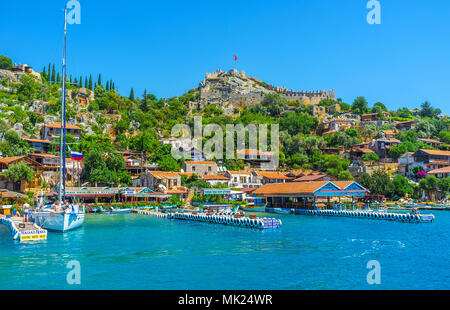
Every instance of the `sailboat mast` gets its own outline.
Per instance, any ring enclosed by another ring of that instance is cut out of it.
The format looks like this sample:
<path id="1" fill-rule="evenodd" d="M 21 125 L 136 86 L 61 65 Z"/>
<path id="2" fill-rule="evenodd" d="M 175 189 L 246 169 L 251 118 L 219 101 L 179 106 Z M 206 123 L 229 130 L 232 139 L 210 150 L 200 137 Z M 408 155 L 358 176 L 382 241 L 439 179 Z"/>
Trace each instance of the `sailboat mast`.
<path id="1" fill-rule="evenodd" d="M 61 205 L 65 199 L 65 157 L 66 141 L 65 137 L 66 133 L 65 107 L 65 102 L 66 98 L 65 94 L 66 82 L 66 41 L 67 19 L 67 7 L 64 10 L 64 29 L 63 52 L 63 56 L 62 71 L 62 93 L 61 116 L 60 144 L 60 170 L 59 187 L 59 191 L 58 195 Z"/>

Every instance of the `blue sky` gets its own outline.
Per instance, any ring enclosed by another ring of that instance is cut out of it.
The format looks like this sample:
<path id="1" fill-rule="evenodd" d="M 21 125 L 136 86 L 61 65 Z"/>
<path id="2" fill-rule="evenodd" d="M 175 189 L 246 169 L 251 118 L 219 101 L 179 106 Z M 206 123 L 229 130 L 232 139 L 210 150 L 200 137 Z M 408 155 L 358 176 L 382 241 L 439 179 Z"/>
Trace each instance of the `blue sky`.
<path id="1" fill-rule="evenodd" d="M 358 96 L 365 96 L 370 104 L 380 101 L 392 109 L 404 106 L 414 108 L 427 100 L 448 114 L 450 74 L 450 1 L 430 0 L 381 0 L 381 25 L 370 25 L 366 23 L 367 0 L 292 0 L 268 1 L 263 0 L 191 1 L 131 1 L 79 0 L 82 8 L 81 25 L 71 25 L 68 29 L 68 74 L 75 76 L 93 74 L 95 80 L 100 71 L 103 81 L 112 78 L 122 95 L 128 95 L 132 86 L 136 95 L 141 95 L 145 88 L 159 97 L 169 97 L 179 95 L 197 86 L 207 72 L 236 68 L 271 84 L 297 90 L 336 89 L 336 96 L 350 103 Z M 63 1 L 17 1 L 3 2 L 0 14 L 0 54 L 9 56 L 17 63 L 27 63 L 39 71 L 50 62 L 60 64 L 62 51 Z M 234 62 L 233 55 L 237 55 L 238 61 Z"/>

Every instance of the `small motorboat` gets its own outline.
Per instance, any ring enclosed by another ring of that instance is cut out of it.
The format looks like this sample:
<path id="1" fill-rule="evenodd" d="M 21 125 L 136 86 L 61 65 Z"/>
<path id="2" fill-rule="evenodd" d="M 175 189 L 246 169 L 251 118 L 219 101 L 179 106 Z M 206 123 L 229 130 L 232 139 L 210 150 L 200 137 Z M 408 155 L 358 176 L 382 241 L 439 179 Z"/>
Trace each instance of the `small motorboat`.
<path id="1" fill-rule="evenodd" d="M 291 209 L 281 208 L 273 208 L 273 212 L 279 214 L 291 214 Z"/>
<path id="2" fill-rule="evenodd" d="M 128 209 L 118 209 L 120 208 L 115 209 L 111 207 L 107 212 L 106 210 L 106 213 L 113 214 L 127 214 L 131 213 L 132 209 L 126 208 Z"/>

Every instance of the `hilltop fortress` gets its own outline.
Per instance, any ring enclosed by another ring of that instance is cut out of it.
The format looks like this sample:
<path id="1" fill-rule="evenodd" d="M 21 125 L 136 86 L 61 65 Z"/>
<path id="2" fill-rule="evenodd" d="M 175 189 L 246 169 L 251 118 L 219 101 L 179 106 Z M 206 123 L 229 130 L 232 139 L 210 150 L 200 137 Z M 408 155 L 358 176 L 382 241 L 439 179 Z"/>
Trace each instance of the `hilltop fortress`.
<path id="1" fill-rule="evenodd" d="M 235 68 L 227 72 L 219 70 L 215 72 L 205 74 L 205 78 L 200 84 L 198 89 L 200 92 L 200 101 L 201 105 L 216 104 L 223 106 L 229 104 L 233 106 L 245 106 L 261 102 L 265 95 L 276 93 L 290 101 L 300 101 L 307 105 L 316 105 L 323 99 L 335 99 L 335 90 L 328 91 L 324 90 L 316 91 L 297 91 L 289 90 L 283 87 L 277 87 L 263 82 L 256 78 L 247 76 L 244 71 L 238 72 Z"/>

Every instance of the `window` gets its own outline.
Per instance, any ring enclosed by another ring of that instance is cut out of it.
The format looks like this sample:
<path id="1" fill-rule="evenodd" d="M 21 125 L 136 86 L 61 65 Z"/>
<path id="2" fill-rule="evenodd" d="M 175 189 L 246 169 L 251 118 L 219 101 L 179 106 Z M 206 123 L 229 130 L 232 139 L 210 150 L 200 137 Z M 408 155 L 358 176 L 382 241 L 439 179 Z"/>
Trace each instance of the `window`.
<path id="1" fill-rule="evenodd" d="M 196 171 L 195 168 L 197 167 L 193 166 L 192 167 L 192 171 Z"/>
<path id="2" fill-rule="evenodd" d="M 210 166 L 208 166 L 208 171 L 212 171 L 212 167 Z"/>

